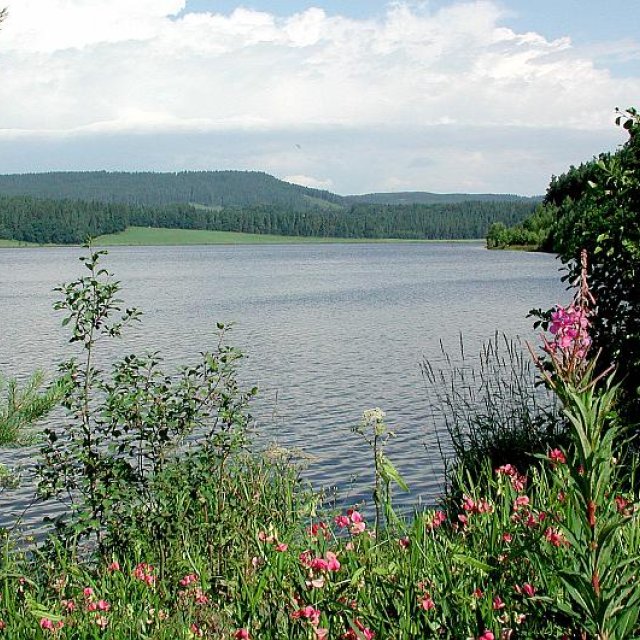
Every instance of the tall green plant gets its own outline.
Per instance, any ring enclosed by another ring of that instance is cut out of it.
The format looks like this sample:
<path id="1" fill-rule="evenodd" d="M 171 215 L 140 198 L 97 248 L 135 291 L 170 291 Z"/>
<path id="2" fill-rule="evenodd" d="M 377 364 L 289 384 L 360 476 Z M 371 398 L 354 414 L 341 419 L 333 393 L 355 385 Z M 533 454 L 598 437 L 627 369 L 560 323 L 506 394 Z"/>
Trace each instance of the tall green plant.
<path id="1" fill-rule="evenodd" d="M 550 329 L 553 337 L 544 341 L 545 360 L 534 356 L 546 383 L 561 400 L 571 439 L 571 458 L 568 473 L 561 477 L 559 488 L 570 502 L 567 519 L 562 525 L 569 547 L 567 555 L 568 565 L 559 572 L 567 597 L 560 608 L 592 637 L 602 640 L 620 640 L 631 637 L 640 613 L 640 590 L 637 585 L 637 569 L 640 555 L 629 556 L 620 552 L 625 534 L 631 529 L 634 511 L 613 498 L 621 482 L 615 462 L 616 445 L 625 431 L 617 418 L 616 404 L 619 388 L 608 374 L 611 369 L 598 373 L 596 357 L 589 359 L 588 354 L 592 344 L 590 334 L 593 300 L 587 285 L 586 253 L 582 252 L 581 281 L 574 302 L 567 308 L 558 307 L 551 315 Z M 563 454 L 556 452 L 555 457 L 564 459 Z"/>
<path id="2" fill-rule="evenodd" d="M 71 342 L 80 344 L 80 355 L 60 367 L 70 381 L 62 402 L 69 415 L 65 424 L 48 428 L 39 466 L 39 491 L 44 498 L 64 496 L 71 502 L 70 531 L 75 536 L 96 538 L 101 549 L 106 549 L 112 534 L 117 538 L 120 521 L 132 506 L 142 505 L 147 513 L 157 513 L 159 507 L 151 483 L 177 453 L 187 437 L 194 434 L 204 449 L 223 460 L 244 444 L 250 419 L 245 410 L 247 402 L 256 390 L 240 391 L 236 378 L 237 363 L 242 354 L 223 343 L 225 327 L 219 324 L 220 339 L 216 351 L 202 353 L 199 362 L 172 375 L 164 372 L 160 354 L 130 355 L 112 364 L 110 373 L 106 373 L 95 365 L 102 340 L 120 336 L 125 326 L 141 318 L 137 309 L 122 309 L 122 301 L 117 297 L 121 286 L 101 264 L 105 251 L 92 251 L 81 260 L 89 273 L 57 289 L 62 298 L 54 307 L 66 313 L 63 324 L 71 328 Z"/>

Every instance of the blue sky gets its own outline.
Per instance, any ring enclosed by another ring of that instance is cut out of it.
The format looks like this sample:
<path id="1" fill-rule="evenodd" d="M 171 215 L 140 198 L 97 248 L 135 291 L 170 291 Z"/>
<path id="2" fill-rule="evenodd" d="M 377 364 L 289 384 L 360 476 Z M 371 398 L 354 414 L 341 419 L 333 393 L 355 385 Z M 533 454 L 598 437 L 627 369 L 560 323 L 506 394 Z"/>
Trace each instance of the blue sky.
<path id="1" fill-rule="evenodd" d="M 542 193 L 551 175 L 622 143 L 625 137 L 613 124 L 615 106 L 640 106 L 640 16 L 626 7 L 610 9 L 601 0 L 431 0 L 427 2 L 385 2 L 381 0 L 320 1 L 210 0 L 6 0 L 10 15 L 0 34 L 0 172 L 97 169 L 120 170 L 248 169 L 266 171 L 289 181 L 346 193 L 405 190 Z"/>

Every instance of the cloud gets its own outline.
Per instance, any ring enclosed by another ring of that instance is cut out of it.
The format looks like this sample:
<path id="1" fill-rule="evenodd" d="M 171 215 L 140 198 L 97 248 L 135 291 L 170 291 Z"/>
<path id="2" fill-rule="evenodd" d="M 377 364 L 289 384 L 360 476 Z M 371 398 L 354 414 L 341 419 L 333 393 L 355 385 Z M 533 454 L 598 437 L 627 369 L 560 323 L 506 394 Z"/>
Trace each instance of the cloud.
<path id="1" fill-rule="evenodd" d="M 356 20 L 314 8 L 285 17 L 239 8 L 230 14 L 184 13 L 185 0 L 8 0 L 10 15 L 0 35 L 0 140 L 91 137 L 98 146 L 108 135 L 143 134 L 182 133 L 186 136 L 230 133 L 235 140 L 260 140 L 263 132 L 334 133 L 335 149 L 323 144 L 294 154 L 290 149 L 249 149 L 243 163 L 269 160 L 257 169 L 278 166 L 281 175 L 298 178 L 321 175 L 320 184 L 342 183 L 344 178 L 324 171 L 319 152 L 352 157 L 350 142 L 362 130 L 414 130 L 416 135 L 398 138 L 393 145 L 405 153 L 412 141 L 436 127 L 453 133 L 473 126 L 497 132 L 509 127 L 531 130 L 530 145 L 536 146 L 537 131 L 545 129 L 597 131 L 609 145 L 617 139 L 611 131 L 612 107 L 631 105 L 640 93 L 640 75 L 616 78 L 593 62 L 603 51 L 576 50 L 568 37 L 550 40 L 537 33 L 518 33 L 504 26 L 507 16 L 496 1 L 455 2 L 434 11 L 426 4 L 391 3 L 383 16 Z M 463 147 L 449 164 L 459 163 L 479 175 L 487 172 L 496 143 L 489 140 L 482 155 Z M 445 146 L 435 166 L 423 160 L 428 156 L 417 149 L 409 172 L 423 176 L 441 174 L 449 155 Z M 635 56 L 634 41 L 608 45 L 606 52 Z M 378 150 L 374 135 L 359 162 L 367 163 Z M 416 184 L 405 175 L 397 179 Z M 190 159 L 199 164 L 205 156 Z M 173 161 L 186 157 L 181 151 Z"/>
<path id="2" fill-rule="evenodd" d="M 310 176 L 302 175 L 291 175 L 289 176 L 284 176 L 282 179 L 287 182 L 311 188 L 325 190 L 331 190 L 334 185 L 333 181 L 330 179 L 318 179 Z"/>

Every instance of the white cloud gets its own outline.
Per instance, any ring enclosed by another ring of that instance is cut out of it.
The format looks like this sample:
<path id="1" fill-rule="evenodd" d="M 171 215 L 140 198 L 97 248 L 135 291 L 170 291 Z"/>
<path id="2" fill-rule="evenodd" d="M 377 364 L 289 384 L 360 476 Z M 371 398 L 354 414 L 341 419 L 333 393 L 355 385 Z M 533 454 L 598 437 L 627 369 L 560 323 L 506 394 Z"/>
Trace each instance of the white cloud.
<path id="1" fill-rule="evenodd" d="M 334 185 L 333 181 L 330 179 L 318 179 L 312 176 L 300 175 L 290 175 L 282 178 L 284 181 L 295 184 L 316 189 L 327 190 L 331 190 Z"/>
<path id="2" fill-rule="evenodd" d="M 433 126 L 466 127 L 501 127 L 552 128 L 601 131 L 611 141 L 612 107 L 631 105 L 640 93 L 640 75 L 617 79 L 596 64 L 588 49 L 575 50 L 568 37 L 550 41 L 538 33 L 517 33 L 503 26 L 505 15 L 498 3 L 486 0 L 453 3 L 435 12 L 427 4 L 392 3 L 383 17 L 358 20 L 328 15 L 317 7 L 281 19 L 269 13 L 239 9 L 228 15 L 209 13 L 181 13 L 186 0 L 8 0 L 10 15 L 0 35 L 0 141 L 24 134 L 61 137 L 149 132 L 231 132 L 242 138 L 263 131 L 342 131 L 336 155 L 348 150 L 350 131 L 383 128 L 423 131 Z M 268 159 L 282 174 L 298 178 L 326 174 L 312 150 L 300 155 L 280 150 Z M 606 50 L 633 57 L 639 48 L 627 40 Z M 479 171 L 482 164 L 458 155 L 459 162 Z M 374 142 L 361 161 L 376 153 Z M 492 162 L 487 152 L 482 162 Z"/>

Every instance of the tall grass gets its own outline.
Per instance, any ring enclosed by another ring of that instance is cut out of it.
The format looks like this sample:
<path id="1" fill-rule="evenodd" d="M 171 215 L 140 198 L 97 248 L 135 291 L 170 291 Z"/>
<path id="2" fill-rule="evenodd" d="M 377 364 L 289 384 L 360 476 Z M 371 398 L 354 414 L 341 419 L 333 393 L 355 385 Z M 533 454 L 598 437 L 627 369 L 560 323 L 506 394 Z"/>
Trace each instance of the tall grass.
<path id="1" fill-rule="evenodd" d="M 453 483 L 460 469 L 476 478 L 488 462 L 492 469 L 510 463 L 525 471 L 536 461 L 535 455 L 565 442 L 563 419 L 556 396 L 539 383 L 535 366 L 521 342 L 496 333 L 476 354 L 468 354 L 461 334 L 457 352 L 447 351 L 441 343 L 441 357 L 423 360 L 422 368 L 436 439 L 446 466 L 449 481 Z"/>

